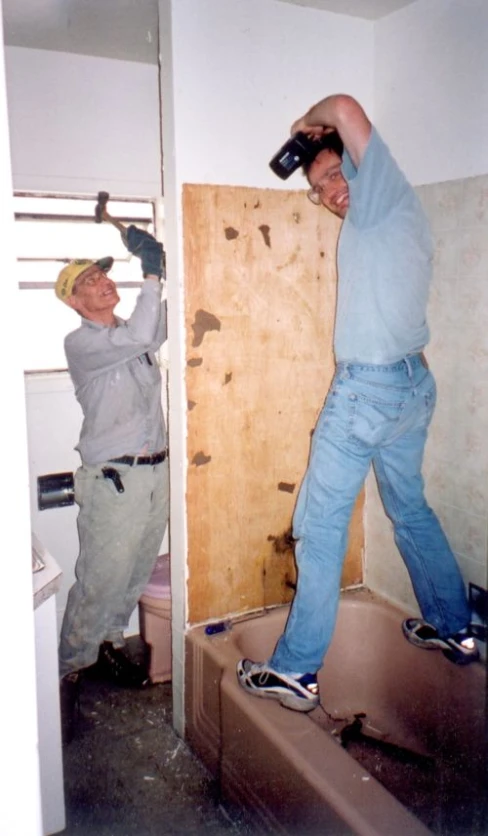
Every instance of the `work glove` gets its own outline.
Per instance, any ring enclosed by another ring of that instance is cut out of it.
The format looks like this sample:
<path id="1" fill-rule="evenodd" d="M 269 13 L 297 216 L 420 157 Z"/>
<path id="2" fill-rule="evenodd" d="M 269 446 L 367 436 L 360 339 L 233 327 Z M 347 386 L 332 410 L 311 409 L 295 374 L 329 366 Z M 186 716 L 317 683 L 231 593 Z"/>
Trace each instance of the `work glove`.
<path id="1" fill-rule="evenodd" d="M 160 279 L 166 277 L 165 253 L 162 244 L 154 239 L 150 240 L 143 240 L 139 254 L 141 258 L 142 272 L 144 276 L 151 275 L 156 275 Z"/>
<path id="2" fill-rule="evenodd" d="M 162 245 L 149 233 L 133 225 L 129 225 L 124 236 L 122 236 L 124 243 L 129 251 L 141 259 L 142 272 L 144 276 L 149 275 L 156 275 L 160 278 L 165 276 L 165 254 Z"/>
<path id="3" fill-rule="evenodd" d="M 155 238 L 149 233 L 144 230 L 139 228 L 132 224 L 126 229 L 126 231 L 122 238 L 126 247 L 131 253 L 140 257 L 141 253 L 140 252 L 143 242 L 149 240 L 155 242 Z"/>

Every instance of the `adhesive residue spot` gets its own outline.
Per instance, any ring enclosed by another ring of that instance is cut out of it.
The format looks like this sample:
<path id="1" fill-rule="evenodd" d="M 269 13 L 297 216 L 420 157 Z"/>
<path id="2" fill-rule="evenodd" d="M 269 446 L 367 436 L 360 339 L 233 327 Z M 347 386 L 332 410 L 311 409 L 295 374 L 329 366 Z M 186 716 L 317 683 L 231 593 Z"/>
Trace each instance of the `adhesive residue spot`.
<path id="1" fill-rule="evenodd" d="M 192 460 L 192 464 L 198 467 L 208 464 L 211 460 L 211 456 L 208 456 L 203 453 L 203 451 L 198 451 L 200 452 L 196 453 Z"/>
<path id="2" fill-rule="evenodd" d="M 267 540 L 274 543 L 274 551 L 278 554 L 282 554 L 290 551 L 294 546 L 295 541 L 293 537 L 292 529 L 290 528 L 280 535 L 268 535 Z"/>
<path id="3" fill-rule="evenodd" d="M 194 323 L 193 321 L 192 328 L 194 336 L 191 346 L 196 347 L 200 346 L 203 341 L 205 334 L 210 331 L 221 331 L 221 323 L 219 319 L 211 313 L 200 309 L 196 311 Z"/>
<path id="4" fill-rule="evenodd" d="M 271 248 L 270 235 L 270 229 L 269 225 L 264 224 L 258 227 L 260 232 L 262 233 L 264 241 L 267 247 Z"/>
<path id="5" fill-rule="evenodd" d="M 296 487 L 295 483 L 278 482 L 278 490 L 281 491 L 289 493 L 293 493 Z"/>

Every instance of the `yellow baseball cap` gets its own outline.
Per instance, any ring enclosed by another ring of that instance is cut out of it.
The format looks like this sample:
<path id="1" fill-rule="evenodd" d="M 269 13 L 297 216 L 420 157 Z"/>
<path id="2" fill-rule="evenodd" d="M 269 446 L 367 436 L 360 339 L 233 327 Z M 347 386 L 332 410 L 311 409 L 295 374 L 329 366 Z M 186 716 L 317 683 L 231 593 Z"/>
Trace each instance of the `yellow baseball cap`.
<path id="1" fill-rule="evenodd" d="M 71 261 L 67 266 L 62 269 L 58 276 L 55 286 L 55 292 L 58 299 L 65 302 L 71 297 L 74 285 L 78 277 L 86 270 L 94 264 L 104 271 L 109 271 L 113 265 L 114 259 L 111 257 L 105 257 L 96 261 L 85 259 L 79 259 Z"/>

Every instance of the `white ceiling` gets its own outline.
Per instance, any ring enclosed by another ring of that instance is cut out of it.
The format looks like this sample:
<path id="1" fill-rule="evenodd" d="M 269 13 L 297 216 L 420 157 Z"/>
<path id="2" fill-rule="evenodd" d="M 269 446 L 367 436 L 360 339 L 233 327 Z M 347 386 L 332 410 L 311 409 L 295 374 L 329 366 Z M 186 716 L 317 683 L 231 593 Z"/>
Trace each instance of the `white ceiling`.
<path id="1" fill-rule="evenodd" d="M 158 0 L 76 0 L 2 0 L 4 23 L 4 38 L 7 45 L 44 49 L 150 63 L 157 63 L 158 53 L 157 45 L 158 35 L 157 16 Z M 290 3 L 373 20 L 380 18 L 410 4 L 416 0 L 281 0 Z"/>

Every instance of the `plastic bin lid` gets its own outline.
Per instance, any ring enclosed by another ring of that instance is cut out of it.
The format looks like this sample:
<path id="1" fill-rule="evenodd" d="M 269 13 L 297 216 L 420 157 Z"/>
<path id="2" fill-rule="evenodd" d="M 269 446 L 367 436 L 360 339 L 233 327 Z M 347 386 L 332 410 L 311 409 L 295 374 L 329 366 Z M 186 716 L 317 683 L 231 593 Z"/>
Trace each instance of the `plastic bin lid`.
<path id="1" fill-rule="evenodd" d="M 149 581 L 143 592 L 143 595 L 154 598 L 165 599 L 169 599 L 171 594 L 170 589 L 170 554 L 159 555 Z"/>

